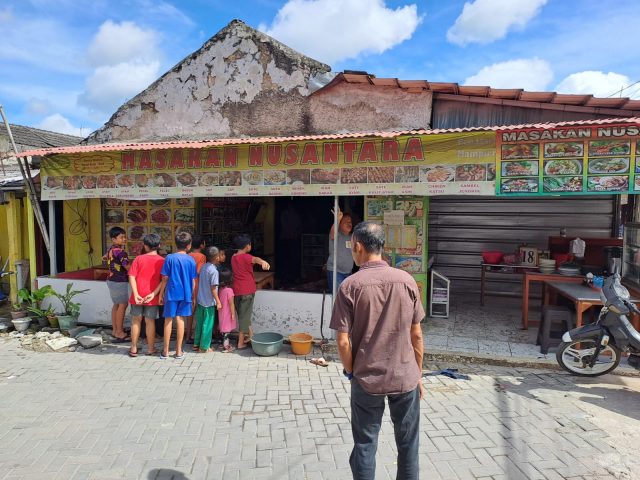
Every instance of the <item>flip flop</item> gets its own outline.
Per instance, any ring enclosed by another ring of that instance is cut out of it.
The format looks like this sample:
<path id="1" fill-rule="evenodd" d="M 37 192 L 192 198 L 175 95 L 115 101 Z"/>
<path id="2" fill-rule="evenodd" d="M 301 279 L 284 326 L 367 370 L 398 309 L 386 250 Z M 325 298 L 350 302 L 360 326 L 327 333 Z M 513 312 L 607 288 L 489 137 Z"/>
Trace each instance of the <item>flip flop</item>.
<path id="1" fill-rule="evenodd" d="M 183 351 L 181 355 L 175 354 L 174 357 L 177 361 L 178 360 L 183 359 L 185 355 Z"/>
<path id="2" fill-rule="evenodd" d="M 145 353 L 146 356 L 155 356 L 157 353 L 157 351 L 155 350 L 151 351 L 147 351 L 149 352 Z"/>
<path id="3" fill-rule="evenodd" d="M 120 338 L 115 336 L 113 341 L 112 339 L 112 343 L 117 344 L 125 343 L 131 340 L 130 337 Z"/>
<path id="4" fill-rule="evenodd" d="M 159 357 L 160 359 L 165 360 L 168 358 L 168 355 L 164 355 L 162 352 Z"/>
<path id="5" fill-rule="evenodd" d="M 328 367 L 329 363 L 322 357 L 318 357 L 320 358 L 312 358 L 309 362 L 315 365 L 324 367 Z"/>
<path id="6" fill-rule="evenodd" d="M 128 352 L 129 357 L 134 358 L 138 356 L 138 353 L 136 352 L 132 352 L 130 349 Z"/>

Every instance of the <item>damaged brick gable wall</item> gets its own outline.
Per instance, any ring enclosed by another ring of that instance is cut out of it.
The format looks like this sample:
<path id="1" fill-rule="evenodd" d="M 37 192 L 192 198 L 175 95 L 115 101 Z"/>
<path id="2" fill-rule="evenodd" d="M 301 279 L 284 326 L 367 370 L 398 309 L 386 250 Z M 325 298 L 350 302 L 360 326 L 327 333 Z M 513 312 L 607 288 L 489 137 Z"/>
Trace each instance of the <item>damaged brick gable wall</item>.
<path id="1" fill-rule="evenodd" d="M 318 91 L 309 97 L 311 125 L 311 130 L 315 133 L 358 132 L 419 129 L 430 127 L 432 103 L 432 93 L 427 90 L 412 92 L 394 87 L 377 87 L 372 85 L 341 83 Z"/>
<path id="2" fill-rule="evenodd" d="M 311 79 L 330 73 L 330 67 L 300 54 L 290 48 L 235 19 L 206 43 L 202 48 L 189 56 L 140 94 L 122 106 L 104 126 L 88 137 L 86 144 L 128 140 L 192 139 L 295 134 L 308 130 L 308 106 L 306 99 Z"/>

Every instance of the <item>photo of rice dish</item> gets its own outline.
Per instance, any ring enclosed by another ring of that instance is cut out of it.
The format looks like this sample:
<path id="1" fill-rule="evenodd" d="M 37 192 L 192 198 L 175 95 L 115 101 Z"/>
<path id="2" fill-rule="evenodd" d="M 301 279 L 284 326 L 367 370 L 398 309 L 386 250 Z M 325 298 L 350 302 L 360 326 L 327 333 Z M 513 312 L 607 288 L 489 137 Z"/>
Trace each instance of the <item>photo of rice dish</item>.
<path id="1" fill-rule="evenodd" d="M 193 206 L 194 204 L 194 199 L 192 198 L 180 198 L 174 200 L 175 204 L 179 206 Z"/>
<path id="2" fill-rule="evenodd" d="M 147 205 L 147 201 L 145 200 L 130 200 L 126 202 L 129 207 L 136 207 L 145 206 Z"/>
<path id="3" fill-rule="evenodd" d="M 146 188 L 151 187 L 153 186 L 151 178 L 148 175 L 144 174 L 136 174 L 135 177 L 135 185 L 141 188 Z"/>
<path id="4" fill-rule="evenodd" d="M 136 225 L 128 227 L 127 239 L 130 240 L 141 240 L 146 233 L 146 227 L 141 225 Z"/>
<path id="5" fill-rule="evenodd" d="M 165 206 L 170 204 L 170 199 L 157 199 L 155 200 L 149 200 L 149 204 L 153 206 Z"/>
<path id="6" fill-rule="evenodd" d="M 150 214 L 151 222 L 159 224 L 170 223 L 172 218 L 170 209 L 158 208 L 160 209 L 151 209 Z"/>
<path id="7" fill-rule="evenodd" d="M 97 184 L 97 177 L 93 176 L 82 176 L 82 185 L 84 189 L 95 189 Z"/>
<path id="8" fill-rule="evenodd" d="M 109 198 L 104 200 L 105 206 L 108 207 L 120 207 L 124 206 L 124 201 L 119 199 L 111 198 Z"/>
<path id="9" fill-rule="evenodd" d="M 395 172 L 395 183 L 410 183 L 419 181 L 419 166 L 402 166 L 400 167 L 396 167 Z"/>
<path id="10" fill-rule="evenodd" d="M 630 160 L 629 157 L 615 157 L 613 158 L 601 158 L 589 159 L 588 167 L 588 171 L 590 174 L 623 173 L 628 173 L 630 164 Z"/>
<path id="11" fill-rule="evenodd" d="M 195 221 L 195 210 L 186 208 L 182 208 L 174 210 L 174 221 L 178 223 L 191 223 Z"/>
<path id="12" fill-rule="evenodd" d="M 285 185 L 287 176 L 285 171 L 281 170 L 266 170 L 264 173 L 264 181 L 265 185 Z"/>
<path id="13" fill-rule="evenodd" d="M 340 169 L 336 168 L 324 169 L 316 168 L 311 170 L 311 184 L 334 184 L 338 182 L 339 177 L 340 173 Z"/>
<path id="14" fill-rule="evenodd" d="M 198 182 L 199 186 L 218 186 L 219 176 L 218 172 L 207 172 L 202 174 L 201 175 Z"/>
<path id="15" fill-rule="evenodd" d="M 448 182 L 453 180 L 455 176 L 455 170 L 452 166 L 437 165 L 426 167 L 419 167 L 419 178 L 420 182 L 435 183 L 439 183 Z"/>
<path id="16" fill-rule="evenodd" d="M 518 159 L 537 159 L 539 155 L 539 144 L 505 144 L 501 146 L 501 157 L 503 160 Z"/>
<path id="17" fill-rule="evenodd" d="M 624 191 L 628 190 L 629 183 L 628 176 L 603 176 L 599 177 L 588 177 L 587 188 L 588 191 L 608 191 L 606 192 Z"/>
<path id="18" fill-rule="evenodd" d="M 544 154 L 545 158 L 566 157 L 582 157 L 584 148 L 582 142 L 562 142 L 560 143 L 546 143 L 544 146 Z"/>
<path id="19" fill-rule="evenodd" d="M 62 188 L 63 184 L 63 182 L 62 177 L 54 176 L 47 176 L 44 184 L 46 189 L 58 189 Z"/>
<path id="20" fill-rule="evenodd" d="M 152 226 L 150 229 L 150 233 L 154 233 L 159 235 L 162 243 L 171 242 L 173 241 L 173 235 L 171 227 L 161 226 Z"/>
<path id="21" fill-rule="evenodd" d="M 422 257 L 410 257 L 396 256 L 395 268 L 397 268 L 406 271 L 410 273 L 420 273 L 422 269 Z"/>
<path id="22" fill-rule="evenodd" d="M 99 175 L 98 178 L 98 188 L 116 188 L 116 180 L 114 175 Z"/>
<path id="23" fill-rule="evenodd" d="M 310 170 L 306 169 L 291 169 L 287 171 L 286 184 L 293 185 L 301 185 L 310 183 Z"/>
<path id="24" fill-rule="evenodd" d="M 127 218 L 130 222 L 135 223 L 142 223 L 146 222 L 147 218 L 147 214 L 146 210 L 140 209 L 133 209 L 127 211 Z"/>
<path id="25" fill-rule="evenodd" d="M 177 179 L 180 185 L 187 187 L 195 186 L 197 181 L 196 177 L 192 174 L 192 173 L 188 172 L 187 173 L 177 174 Z"/>
<path id="26" fill-rule="evenodd" d="M 582 160 L 572 159 L 574 160 L 553 160 L 545 161 L 544 171 L 545 175 L 578 175 L 582 173 Z"/>
<path id="27" fill-rule="evenodd" d="M 165 188 L 176 187 L 176 181 L 174 176 L 170 174 L 166 173 L 157 173 L 153 179 L 153 183 L 155 187 Z"/>
<path id="28" fill-rule="evenodd" d="M 484 181 L 486 178 L 486 166 L 483 164 L 466 164 L 464 165 L 457 165 L 455 172 L 455 181 Z"/>
<path id="29" fill-rule="evenodd" d="M 589 142 L 589 156 L 604 156 L 625 155 L 629 155 L 631 150 L 630 140 L 602 140 L 600 141 L 593 141 Z"/>
<path id="30" fill-rule="evenodd" d="M 506 193 L 534 193 L 538 192 L 538 179 L 524 178 L 515 178 L 513 179 L 503 179 L 501 182 L 501 192 Z"/>
<path id="31" fill-rule="evenodd" d="M 538 161 L 512 161 L 508 162 L 502 162 L 502 177 L 527 176 L 537 176 L 539 171 Z"/>
<path id="32" fill-rule="evenodd" d="M 70 176 L 68 177 L 64 177 L 63 182 L 63 188 L 66 190 L 78 190 L 82 189 L 82 180 L 80 176 Z"/>
<path id="33" fill-rule="evenodd" d="M 105 222 L 108 223 L 122 223 L 124 220 L 124 212 L 123 210 L 115 209 L 109 209 L 105 211 Z"/>
<path id="34" fill-rule="evenodd" d="M 342 168 L 341 171 L 340 183 L 344 184 L 367 183 L 367 167 L 355 167 L 353 168 Z"/>
<path id="35" fill-rule="evenodd" d="M 574 177 L 545 177 L 543 183 L 543 188 L 545 192 L 581 192 L 583 189 L 583 181 L 581 176 L 576 176 Z"/>
<path id="36" fill-rule="evenodd" d="M 241 171 L 227 171 L 225 172 L 220 172 L 219 177 L 219 186 L 240 186 L 242 181 Z"/>
<path id="37" fill-rule="evenodd" d="M 243 184 L 254 185 L 263 185 L 263 175 L 262 171 L 245 171 L 242 176 L 243 180 Z"/>
<path id="38" fill-rule="evenodd" d="M 116 176 L 116 180 L 118 188 L 128 188 L 134 186 L 134 175 L 128 174 L 122 174 Z"/>

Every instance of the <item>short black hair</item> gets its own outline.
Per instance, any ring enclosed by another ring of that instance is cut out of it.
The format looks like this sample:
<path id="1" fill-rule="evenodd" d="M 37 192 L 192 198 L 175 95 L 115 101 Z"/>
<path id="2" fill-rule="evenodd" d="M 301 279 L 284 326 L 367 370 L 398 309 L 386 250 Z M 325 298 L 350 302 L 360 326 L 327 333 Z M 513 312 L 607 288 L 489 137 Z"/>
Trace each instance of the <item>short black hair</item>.
<path id="1" fill-rule="evenodd" d="M 251 237 L 247 234 L 238 234 L 234 239 L 234 245 L 237 250 L 239 250 L 243 249 L 248 245 L 252 243 L 251 241 Z"/>
<path id="2" fill-rule="evenodd" d="M 153 233 L 149 234 L 148 234 L 143 237 L 143 243 L 152 250 L 158 250 L 161 240 L 160 236 L 158 234 Z"/>
<path id="3" fill-rule="evenodd" d="M 192 240 L 191 245 L 192 243 L 192 248 L 200 248 L 203 243 L 205 242 L 203 237 L 202 235 L 198 233 L 194 233 L 192 236 Z"/>
<path id="4" fill-rule="evenodd" d="M 219 287 L 229 287 L 232 285 L 233 279 L 233 273 L 231 269 L 227 267 L 221 267 L 219 270 Z"/>
<path id="5" fill-rule="evenodd" d="M 219 255 L 220 251 L 217 247 L 213 246 L 211 246 L 206 248 L 205 253 L 206 258 L 209 263 L 212 263 L 215 258 Z"/>
<path id="6" fill-rule="evenodd" d="M 176 246 L 179 250 L 183 250 L 187 248 L 188 248 L 192 241 L 192 239 L 191 234 L 185 231 L 182 231 L 177 234 L 176 233 L 175 240 Z"/>
<path id="7" fill-rule="evenodd" d="M 126 234 L 125 230 L 121 227 L 115 226 L 116 227 L 112 227 L 109 231 L 109 235 L 111 239 L 113 239 L 117 237 L 121 234 Z"/>
<path id="8" fill-rule="evenodd" d="M 361 243 L 367 252 L 373 254 L 381 254 L 385 243 L 385 234 L 384 229 L 380 224 L 369 221 L 365 221 L 357 224 L 354 229 L 352 235 L 353 241 Z"/>

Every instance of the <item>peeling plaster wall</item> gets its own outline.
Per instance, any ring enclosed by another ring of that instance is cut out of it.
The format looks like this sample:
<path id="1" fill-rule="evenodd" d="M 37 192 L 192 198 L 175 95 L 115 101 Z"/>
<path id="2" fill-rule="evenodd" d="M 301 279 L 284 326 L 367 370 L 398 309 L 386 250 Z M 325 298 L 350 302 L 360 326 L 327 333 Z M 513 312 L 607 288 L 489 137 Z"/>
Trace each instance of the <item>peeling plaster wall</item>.
<path id="1" fill-rule="evenodd" d="M 300 54 L 286 46 L 238 21 L 233 21 L 205 44 L 202 48 L 185 59 L 135 98 L 123 105 L 104 126 L 89 137 L 86 143 L 98 143 L 128 140 L 188 139 L 297 134 L 308 129 L 308 105 L 304 98 L 309 94 L 309 79 L 330 72 L 330 67 Z"/>
<path id="2" fill-rule="evenodd" d="M 404 130 L 422 128 L 428 128 L 430 124 L 432 105 L 432 95 L 430 91 L 423 91 L 416 93 L 411 93 L 395 87 L 386 88 L 369 85 L 362 85 L 342 83 L 325 91 L 320 91 L 309 97 L 311 122 L 310 127 L 313 133 L 360 132 L 386 130 Z"/>

